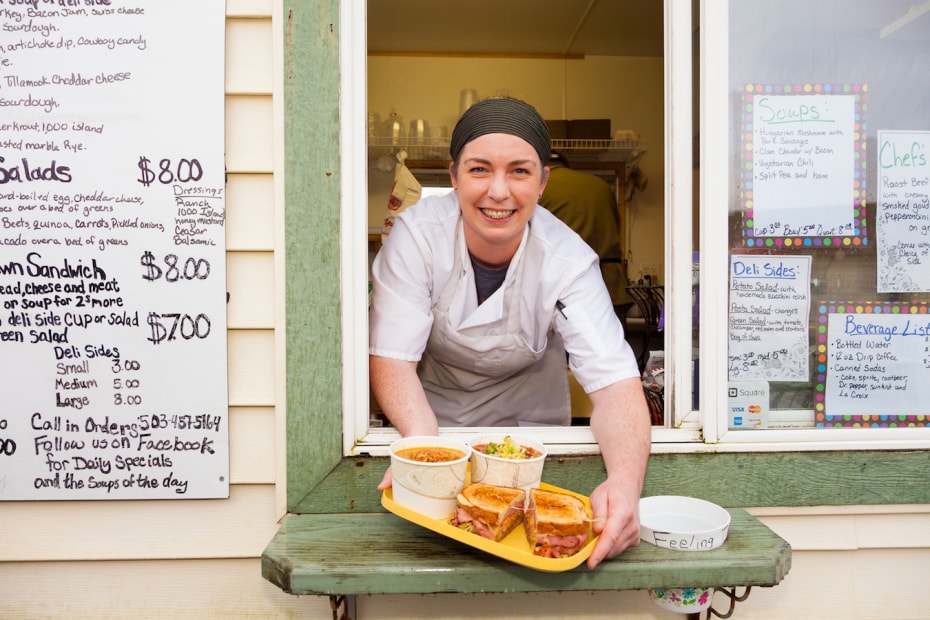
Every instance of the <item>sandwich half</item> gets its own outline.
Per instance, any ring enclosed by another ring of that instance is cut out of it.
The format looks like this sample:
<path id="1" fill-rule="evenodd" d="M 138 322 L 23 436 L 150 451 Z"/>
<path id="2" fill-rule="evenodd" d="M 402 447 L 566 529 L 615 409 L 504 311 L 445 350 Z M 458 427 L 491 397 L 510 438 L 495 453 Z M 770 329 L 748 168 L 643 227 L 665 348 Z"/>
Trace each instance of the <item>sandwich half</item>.
<path id="1" fill-rule="evenodd" d="M 585 504 L 578 498 L 568 494 L 538 489 L 531 489 L 525 513 L 525 528 L 528 541 L 535 555 L 550 558 L 559 558 L 573 555 L 582 549 L 589 539 L 590 521 Z"/>
<path id="2" fill-rule="evenodd" d="M 449 523 L 489 539 L 499 542 L 523 520 L 524 511 L 525 493 L 522 489 L 476 483 L 465 487 L 457 498 L 459 504 Z"/>

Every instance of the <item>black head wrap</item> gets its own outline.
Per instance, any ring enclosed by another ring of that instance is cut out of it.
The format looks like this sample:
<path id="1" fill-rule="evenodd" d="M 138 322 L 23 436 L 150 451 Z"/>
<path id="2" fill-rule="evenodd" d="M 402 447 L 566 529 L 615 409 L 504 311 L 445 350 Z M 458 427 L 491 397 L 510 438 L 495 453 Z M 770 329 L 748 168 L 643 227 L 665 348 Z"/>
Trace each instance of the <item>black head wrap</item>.
<path id="1" fill-rule="evenodd" d="M 452 160 L 456 161 L 467 143 L 483 135 L 494 133 L 506 133 L 522 138 L 536 150 L 543 166 L 549 161 L 551 142 L 548 126 L 540 114 L 530 105 L 517 99 L 509 98 L 490 98 L 478 102 L 468 108 L 458 121 L 452 133 L 450 144 L 450 153 Z"/>

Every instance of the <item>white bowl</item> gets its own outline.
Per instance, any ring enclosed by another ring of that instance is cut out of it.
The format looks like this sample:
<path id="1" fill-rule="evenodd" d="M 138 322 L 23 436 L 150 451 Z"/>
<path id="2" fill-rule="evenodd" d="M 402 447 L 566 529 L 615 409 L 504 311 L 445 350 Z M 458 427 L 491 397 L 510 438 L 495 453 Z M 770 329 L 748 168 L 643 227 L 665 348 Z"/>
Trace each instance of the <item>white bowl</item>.
<path id="1" fill-rule="evenodd" d="M 528 438 L 507 433 L 478 435 L 469 441 L 471 448 L 471 481 L 483 483 L 524 489 L 528 493 L 530 488 L 539 488 L 547 451 L 543 444 Z M 474 449 L 474 446 L 491 442 L 503 443 L 508 435 L 516 445 L 525 446 L 539 452 L 539 456 L 529 459 L 518 459 L 504 458 L 486 454 Z"/>
<path id="2" fill-rule="evenodd" d="M 464 487 L 471 450 L 469 446 L 461 441 L 435 436 L 411 436 L 394 441 L 390 448 L 393 500 L 398 504 L 434 519 L 448 518 L 457 506 L 456 498 Z M 460 451 L 463 456 L 452 461 L 429 463 L 410 460 L 397 455 L 395 451 L 413 447 L 438 447 L 449 448 Z"/>
<path id="3" fill-rule="evenodd" d="M 688 614 L 695 614 L 705 610 L 712 604 L 713 588 L 707 587 L 698 587 L 696 588 L 662 588 L 648 589 L 648 594 L 651 600 L 663 609 L 674 612 Z"/>
<path id="4" fill-rule="evenodd" d="M 727 536 L 731 518 L 729 512 L 716 504 L 696 498 L 680 496 L 655 496 L 642 498 L 639 504 L 641 539 L 656 546 L 683 551 L 704 551 L 716 548 L 723 544 Z"/>

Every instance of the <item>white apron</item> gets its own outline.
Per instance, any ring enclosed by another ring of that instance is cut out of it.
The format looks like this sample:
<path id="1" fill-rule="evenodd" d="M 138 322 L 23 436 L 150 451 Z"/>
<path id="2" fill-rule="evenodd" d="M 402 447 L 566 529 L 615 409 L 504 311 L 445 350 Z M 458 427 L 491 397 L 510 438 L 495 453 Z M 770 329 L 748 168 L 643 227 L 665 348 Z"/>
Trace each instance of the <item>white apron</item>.
<path id="1" fill-rule="evenodd" d="M 437 416 L 440 426 L 481 426 L 568 425 L 570 421 L 570 406 L 566 358 L 561 340 L 554 331 L 535 337 L 524 332 L 521 320 L 521 292 L 525 276 L 525 264 L 542 264 L 534 258 L 543 251 L 530 236 L 525 237 L 523 253 L 518 251 L 511 266 L 516 276 L 505 282 L 485 303 L 490 303 L 496 295 L 503 295 L 501 320 L 462 328 L 451 323 L 449 308 L 460 296 L 477 294 L 462 263 L 464 254 L 461 223 L 457 235 L 453 273 L 433 308 L 433 324 L 426 349 L 418 367 L 418 372 L 429 402 Z M 533 341 L 541 341 L 540 350 L 534 350 Z"/>

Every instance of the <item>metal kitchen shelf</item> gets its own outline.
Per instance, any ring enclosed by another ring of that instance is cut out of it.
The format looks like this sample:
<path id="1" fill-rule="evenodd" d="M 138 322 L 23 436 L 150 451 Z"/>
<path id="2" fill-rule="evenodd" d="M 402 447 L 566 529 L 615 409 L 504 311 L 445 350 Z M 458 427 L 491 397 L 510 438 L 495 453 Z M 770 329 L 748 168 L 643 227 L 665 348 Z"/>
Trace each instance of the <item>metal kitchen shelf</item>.
<path id="1" fill-rule="evenodd" d="M 553 139 L 552 148 L 561 152 L 571 161 L 587 160 L 600 161 L 630 161 L 637 158 L 646 151 L 646 141 L 629 139 L 623 140 L 601 139 Z"/>
<path id="2" fill-rule="evenodd" d="M 625 162 L 634 160 L 646 151 L 646 144 L 644 140 L 580 139 L 553 139 L 552 148 L 560 151 L 571 161 L 590 161 Z M 406 151 L 410 160 L 448 160 L 449 138 L 445 137 L 406 138 L 388 137 L 369 137 L 369 157 L 390 156 L 402 150 Z"/>

